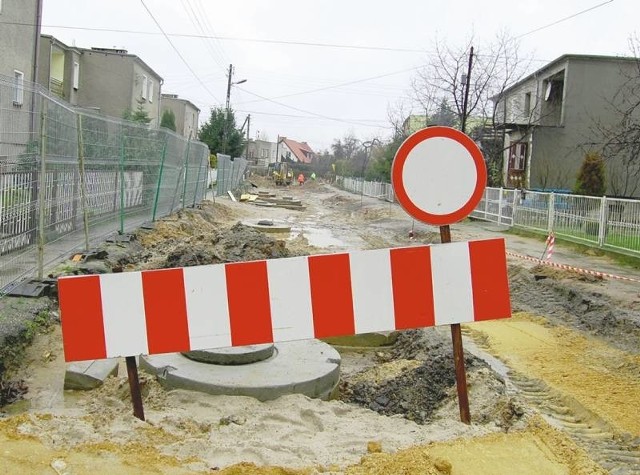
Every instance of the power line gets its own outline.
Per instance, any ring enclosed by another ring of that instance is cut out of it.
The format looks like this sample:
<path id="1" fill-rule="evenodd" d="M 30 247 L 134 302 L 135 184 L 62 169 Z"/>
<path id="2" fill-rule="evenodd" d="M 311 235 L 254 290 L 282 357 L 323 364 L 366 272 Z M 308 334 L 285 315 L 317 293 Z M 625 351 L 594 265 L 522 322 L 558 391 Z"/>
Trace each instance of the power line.
<path id="1" fill-rule="evenodd" d="M 350 124 L 355 125 L 359 125 L 369 127 L 371 125 L 360 122 L 341 119 L 324 115 L 309 111 L 285 104 L 269 98 L 260 95 L 243 88 L 237 87 L 241 90 L 249 94 L 259 98 L 286 108 L 328 120 Z"/>
<path id="2" fill-rule="evenodd" d="M 515 38 L 521 38 L 528 35 L 556 25 L 563 22 L 576 17 L 583 14 L 601 7 L 605 5 L 613 2 L 615 0 L 608 0 L 601 3 L 581 11 L 566 17 L 562 18 L 551 23 L 537 28 L 535 29 L 517 36 Z"/>
<path id="3" fill-rule="evenodd" d="M 341 83 L 318 88 L 284 95 L 274 97 L 270 99 L 279 99 L 313 93 L 341 87 L 360 83 L 381 78 L 417 70 L 424 66 L 418 66 L 393 72 L 360 79 Z M 265 99 L 257 99 L 255 100 L 247 101 L 243 102 L 244 104 L 258 102 L 259 102 Z"/>
<path id="4" fill-rule="evenodd" d="M 277 44 L 331 48 L 396 52 L 414 53 L 429 54 L 425 49 L 405 48 L 378 46 L 370 46 L 326 43 L 268 39 L 211 35 L 179 33 L 160 33 L 147 31 L 90 27 L 84 27 L 64 25 L 41 25 L 42 27 L 74 30 L 134 34 L 155 36 L 162 34 L 166 36 L 183 38 L 210 39 L 229 41 L 252 42 L 256 43 Z M 0 22 L 3 24 L 9 24 L 21 26 L 37 26 L 33 23 L 23 22 Z"/>
<path id="5" fill-rule="evenodd" d="M 200 20 L 193 7 L 189 0 L 181 0 L 181 4 L 191 23 L 194 27 L 204 34 L 205 34 L 205 31 Z M 223 61 L 220 61 L 216 53 L 210 44 L 206 39 L 202 40 L 205 48 L 214 62 L 216 64 L 224 71 Z"/>
<path id="6" fill-rule="evenodd" d="M 312 119 L 316 120 L 318 117 L 289 114 L 277 113 L 263 112 L 251 110 L 241 109 L 234 109 L 234 112 L 255 114 L 258 115 L 264 115 L 282 117 L 288 118 L 303 119 Z M 366 121 L 373 122 L 371 123 L 387 124 L 387 121 L 382 119 L 346 119 L 345 120 Z M 378 127 L 377 125 L 371 124 L 366 126 L 374 127 Z M 327 120 L 336 120 L 331 118 Z"/>
<path id="7" fill-rule="evenodd" d="M 212 93 L 206 85 L 199 77 L 192 68 L 165 32 L 145 3 L 144 0 L 140 0 L 143 6 L 162 33 L 171 46 L 182 61 L 195 77 L 206 91 L 213 97 L 216 102 L 220 102 L 218 98 Z"/>

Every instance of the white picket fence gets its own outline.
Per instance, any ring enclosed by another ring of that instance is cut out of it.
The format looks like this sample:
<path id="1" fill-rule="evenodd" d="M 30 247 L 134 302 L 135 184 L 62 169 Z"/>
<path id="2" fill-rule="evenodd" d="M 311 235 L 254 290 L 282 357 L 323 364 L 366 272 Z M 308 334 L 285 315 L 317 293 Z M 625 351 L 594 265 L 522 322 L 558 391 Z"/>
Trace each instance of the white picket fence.
<path id="1" fill-rule="evenodd" d="M 473 218 L 489 221 L 512 227 L 516 227 L 544 233 L 553 232 L 558 236 L 574 241 L 640 256 L 640 200 L 585 196 L 559 193 L 552 193 L 487 187 L 479 204 L 471 214 Z M 337 177 L 336 184 L 347 191 L 388 201 L 395 201 L 392 187 L 390 183 L 368 182 L 357 178 Z"/>

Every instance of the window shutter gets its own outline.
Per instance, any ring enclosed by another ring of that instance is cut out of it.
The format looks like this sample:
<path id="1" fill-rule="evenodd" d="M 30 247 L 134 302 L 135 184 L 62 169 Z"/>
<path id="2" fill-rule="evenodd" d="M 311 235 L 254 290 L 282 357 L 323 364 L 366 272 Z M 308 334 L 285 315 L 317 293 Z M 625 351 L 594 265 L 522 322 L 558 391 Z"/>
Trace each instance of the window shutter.
<path id="1" fill-rule="evenodd" d="M 14 70 L 14 105 L 22 105 L 24 97 L 24 73 L 18 70 Z"/>
<path id="2" fill-rule="evenodd" d="M 146 75 L 144 75 L 142 76 L 142 80 L 141 95 L 142 99 L 146 99 L 147 97 L 148 79 Z"/>
<path id="3" fill-rule="evenodd" d="M 74 62 L 73 65 L 73 89 L 78 90 L 79 86 L 79 72 L 80 66 L 78 62 Z"/>

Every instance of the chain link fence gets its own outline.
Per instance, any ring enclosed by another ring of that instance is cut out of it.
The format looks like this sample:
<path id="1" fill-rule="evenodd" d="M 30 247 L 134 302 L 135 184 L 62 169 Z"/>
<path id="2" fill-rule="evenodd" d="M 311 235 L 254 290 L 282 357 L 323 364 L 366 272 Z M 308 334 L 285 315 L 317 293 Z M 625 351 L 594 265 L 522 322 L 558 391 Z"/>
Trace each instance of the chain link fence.
<path id="1" fill-rule="evenodd" d="M 233 158 L 228 155 L 222 154 L 217 154 L 217 174 L 216 195 L 219 196 L 226 195 L 229 191 L 233 192 L 241 188 L 241 184 L 243 183 L 245 173 L 248 168 L 248 161 L 243 158 Z"/>
<path id="2" fill-rule="evenodd" d="M 185 138 L 165 129 L 153 129 L 143 124 L 101 116 L 72 108 L 35 84 L 18 84 L 10 79 L 0 77 L 0 296 L 25 277 L 42 278 L 48 266 L 74 251 L 87 249 L 114 232 L 123 234 L 182 208 L 195 205 L 205 197 L 209 168 L 209 151 L 206 145 Z"/>

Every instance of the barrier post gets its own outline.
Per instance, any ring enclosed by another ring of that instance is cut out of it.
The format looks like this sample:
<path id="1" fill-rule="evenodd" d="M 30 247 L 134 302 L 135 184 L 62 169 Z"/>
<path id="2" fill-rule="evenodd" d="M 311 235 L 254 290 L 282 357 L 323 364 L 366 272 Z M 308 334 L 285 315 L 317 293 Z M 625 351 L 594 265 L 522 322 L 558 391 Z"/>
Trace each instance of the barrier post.
<path id="1" fill-rule="evenodd" d="M 467 387 L 465 366 L 464 361 L 464 354 L 460 323 L 450 324 L 452 338 L 454 362 L 456 379 L 456 384 L 459 406 L 460 418 L 463 423 L 470 424 L 471 420 Z M 451 243 L 450 225 L 442 225 L 440 229 L 441 243 Z"/>
<path id="2" fill-rule="evenodd" d="M 143 405 L 140 388 L 137 366 L 136 360 L 134 356 L 125 357 L 127 367 L 128 379 L 133 408 L 133 415 L 144 422 L 145 420 Z"/>

